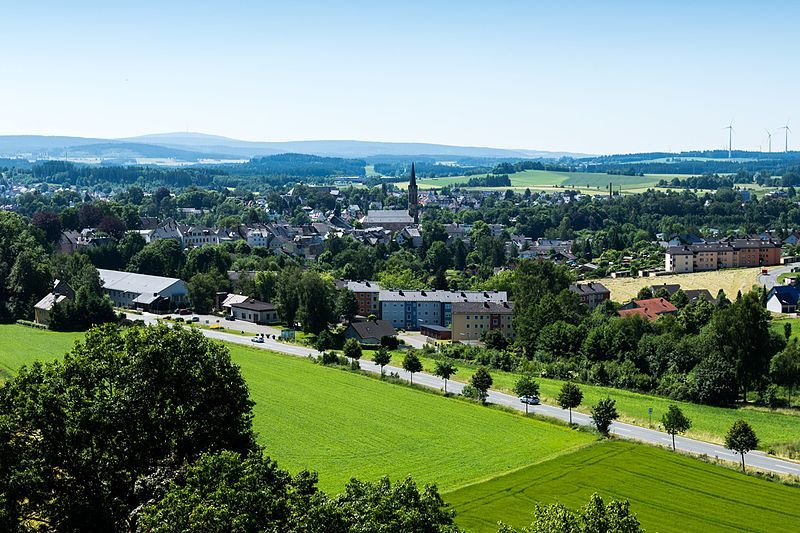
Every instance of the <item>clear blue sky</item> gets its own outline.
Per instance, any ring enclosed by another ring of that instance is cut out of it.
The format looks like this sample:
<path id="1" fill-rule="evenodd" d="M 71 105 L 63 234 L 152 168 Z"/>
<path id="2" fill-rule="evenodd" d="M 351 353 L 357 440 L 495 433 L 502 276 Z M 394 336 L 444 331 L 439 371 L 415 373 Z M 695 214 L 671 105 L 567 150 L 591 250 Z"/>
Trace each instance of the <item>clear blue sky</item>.
<path id="1" fill-rule="evenodd" d="M 0 30 L 0 134 L 46 134 L 116 137 L 189 130 L 252 140 L 352 139 L 425 142 L 602 153 L 723 147 L 728 137 L 722 127 L 733 119 L 735 148 L 767 150 L 765 128 L 776 129 L 791 117 L 797 126 L 796 147 L 800 147 L 800 71 L 798 67 L 800 3 L 783 1 L 634 2 L 436 1 L 372 2 L 140 1 L 45 1 L 3 2 Z M 782 131 L 773 138 L 773 150 L 784 147 Z"/>

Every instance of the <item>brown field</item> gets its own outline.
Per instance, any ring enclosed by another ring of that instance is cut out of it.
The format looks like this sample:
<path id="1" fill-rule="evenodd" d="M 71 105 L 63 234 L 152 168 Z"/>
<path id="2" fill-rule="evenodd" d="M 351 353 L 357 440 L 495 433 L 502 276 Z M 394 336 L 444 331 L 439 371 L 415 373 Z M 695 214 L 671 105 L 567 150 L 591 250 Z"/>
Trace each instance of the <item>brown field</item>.
<path id="1" fill-rule="evenodd" d="M 611 291 L 611 299 L 618 302 L 624 302 L 634 298 L 640 289 L 646 286 L 665 284 L 678 284 L 684 289 L 708 289 L 714 297 L 720 289 L 723 289 L 729 298 L 733 299 L 739 290 L 744 293 L 751 289 L 753 285 L 757 283 L 757 277 L 760 272 L 760 268 L 756 267 L 703 272 L 639 278 L 605 278 L 599 281 Z"/>

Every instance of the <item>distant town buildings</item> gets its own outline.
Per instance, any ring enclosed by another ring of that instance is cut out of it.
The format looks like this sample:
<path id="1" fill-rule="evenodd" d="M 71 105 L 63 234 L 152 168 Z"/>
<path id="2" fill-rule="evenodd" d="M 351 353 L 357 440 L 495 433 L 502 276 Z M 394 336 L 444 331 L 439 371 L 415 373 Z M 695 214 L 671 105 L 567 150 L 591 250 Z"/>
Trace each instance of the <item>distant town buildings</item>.
<path id="1" fill-rule="evenodd" d="M 600 283 L 596 282 L 588 282 L 590 283 L 578 284 L 573 284 L 569 286 L 569 290 L 579 296 L 581 302 L 590 309 L 594 309 L 603 302 L 610 299 L 610 290 Z"/>
<path id="2" fill-rule="evenodd" d="M 674 305 L 664 298 L 650 298 L 652 299 L 635 300 L 623 306 L 618 312 L 619 316 L 624 317 L 638 315 L 648 320 L 653 321 L 664 315 L 668 315 L 677 314 L 678 310 Z"/>

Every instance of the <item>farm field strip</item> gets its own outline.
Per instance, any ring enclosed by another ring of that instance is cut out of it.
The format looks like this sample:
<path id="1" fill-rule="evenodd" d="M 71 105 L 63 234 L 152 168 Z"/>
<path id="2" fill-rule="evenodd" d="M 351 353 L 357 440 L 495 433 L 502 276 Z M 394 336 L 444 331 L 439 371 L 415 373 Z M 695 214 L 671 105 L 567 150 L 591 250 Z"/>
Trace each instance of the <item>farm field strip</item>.
<path id="1" fill-rule="evenodd" d="M 757 277 L 760 272 L 760 268 L 748 268 L 726 269 L 714 271 L 677 274 L 654 277 L 616 278 L 605 278 L 598 280 L 611 291 L 611 299 L 617 302 L 624 302 L 636 297 L 639 290 L 645 286 L 668 284 L 680 284 L 683 289 L 708 289 L 715 298 L 720 288 L 724 290 L 729 299 L 734 299 L 738 291 L 747 292 L 757 283 Z"/>
<path id="2" fill-rule="evenodd" d="M 443 496 L 457 511 L 457 521 L 463 527 L 476 532 L 495 532 L 498 520 L 519 527 L 529 524 L 534 505 L 558 502 L 572 508 L 584 506 L 594 491 L 606 500 L 626 499 L 647 531 L 675 532 L 692 531 L 795 531 L 800 519 L 800 489 L 752 477 L 661 449 L 619 441 L 605 441 L 530 467 L 478 484 L 467 486 Z"/>

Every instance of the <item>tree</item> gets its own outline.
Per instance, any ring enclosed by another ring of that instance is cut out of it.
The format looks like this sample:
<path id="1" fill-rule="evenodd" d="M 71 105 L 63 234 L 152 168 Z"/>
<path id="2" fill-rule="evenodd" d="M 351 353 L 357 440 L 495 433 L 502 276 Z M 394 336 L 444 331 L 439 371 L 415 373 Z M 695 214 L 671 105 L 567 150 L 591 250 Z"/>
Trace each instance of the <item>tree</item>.
<path id="1" fill-rule="evenodd" d="M 787 341 L 791 338 L 792 330 L 792 326 L 790 322 L 786 322 L 785 324 L 784 322 L 784 336 Z"/>
<path id="2" fill-rule="evenodd" d="M 278 311 L 281 317 L 290 328 L 294 327 L 296 320 L 300 304 L 300 279 L 302 275 L 301 270 L 295 266 L 290 266 L 283 269 L 278 276 L 276 287 L 276 294 Z"/>
<path id="3" fill-rule="evenodd" d="M 478 391 L 479 397 L 482 403 L 485 403 L 488 396 L 488 391 L 493 383 L 493 379 L 488 371 L 485 367 L 481 366 L 476 371 L 470 379 L 470 384 Z"/>
<path id="4" fill-rule="evenodd" d="M 62 225 L 60 217 L 51 211 L 38 211 L 31 217 L 31 224 L 37 228 L 42 230 L 48 242 L 55 243 L 59 240 L 62 229 Z"/>
<path id="5" fill-rule="evenodd" d="M 302 274 L 297 290 L 298 301 L 297 316 L 302 325 L 303 332 L 317 333 L 327 328 L 329 323 L 334 320 L 334 304 L 333 300 L 334 288 L 332 281 L 328 278 L 323 278 L 319 273 L 312 271 L 307 271 Z"/>
<path id="6" fill-rule="evenodd" d="M 486 329 L 481 335 L 481 340 L 487 348 L 491 349 L 504 350 L 510 345 L 510 340 L 498 329 Z"/>
<path id="7" fill-rule="evenodd" d="M 679 309 L 683 309 L 686 305 L 690 304 L 687 296 L 683 290 L 679 288 L 679 289 L 674 292 L 669 299 L 672 304 Z"/>
<path id="8" fill-rule="evenodd" d="M 691 421 L 686 417 L 678 406 L 671 404 L 668 408 L 667 412 L 662 415 L 662 423 L 665 429 L 672 437 L 673 450 L 676 450 L 675 439 L 676 433 L 683 433 L 691 427 Z"/>
<path id="9" fill-rule="evenodd" d="M 602 435 L 607 437 L 609 435 L 609 431 L 612 421 L 618 418 L 618 414 L 615 407 L 615 401 L 609 397 L 599 400 L 598 403 L 593 406 L 591 412 L 591 417 L 596 428 Z"/>
<path id="10" fill-rule="evenodd" d="M 583 398 L 583 394 L 580 388 L 575 384 L 571 382 L 565 382 L 560 391 L 557 400 L 558 403 L 561 408 L 569 410 L 569 423 L 572 424 L 572 409 L 580 405 Z"/>
<path id="11" fill-rule="evenodd" d="M 351 290 L 345 288 L 337 291 L 336 306 L 336 316 L 343 317 L 346 322 L 350 322 L 354 319 L 358 312 L 358 302 L 355 295 Z"/>
<path id="12" fill-rule="evenodd" d="M 413 385 L 413 377 L 414 373 L 419 372 L 423 370 L 423 366 L 421 361 L 417 355 L 413 352 L 408 352 L 405 356 L 402 363 L 402 368 L 410 373 L 410 381 Z"/>
<path id="13" fill-rule="evenodd" d="M 359 360 L 362 355 L 362 351 L 361 347 L 359 343 L 355 338 L 349 338 L 345 340 L 343 348 L 343 354 L 350 359 Z"/>
<path id="14" fill-rule="evenodd" d="M 456 366 L 451 361 L 447 359 L 439 360 L 435 364 L 434 374 L 444 380 L 444 389 L 445 395 L 447 392 L 447 383 L 451 376 L 455 374 L 457 370 Z"/>
<path id="15" fill-rule="evenodd" d="M 515 384 L 514 389 L 515 394 L 521 397 L 529 397 L 538 396 L 539 392 L 539 385 L 528 373 L 519 378 Z M 528 413 L 528 404 L 526 401 L 525 406 L 525 412 Z"/>
<path id="16" fill-rule="evenodd" d="M 382 347 L 376 351 L 373 357 L 373 362 L 380 367 L 380 374 L 382 378 L 384 374 L 384 366 L 388 365 L 391 361 L 391 353 L 384 347 Z"/>
<path id="17" fill-rule="evenodd" d="M 652 290 L 648 287 L 645 286 L 640 289 L 637 294 L 636 298 L 637 300 L 652 299 L 654 296 Z"/>
<path id="18" fill-rule="evenodd" d="M 97 230 L 107 234 L 117 239 L 121 239 L 124 235 L 127 229 L 125 222 L 119 218 L 113 215 L 105 215 L 97 225 Z"/>
<path id="19" fill-rule="evenodd" d="M 226 291 L 229 287 L 229 282 L 227 278 L 215 271 L 209 272 L 200 272 L 191 277 L 187 284 L 188 293 L 194 309 L 198 313 L 209 313 L 213 308 L 217 292 Z"/>
<path id="20" fill-rule="evenodd" d="M 180 278 L 185 260 L 181 244 L 173 239 L 159 239 L 154 242 L 149 243 L 132 257 L 127 267 L 127 271 L 151 275 Z"/>
<path id="21" fill-rule="evenodd" d="M 598 494 L 594 493 L 585 507 L 577 511 L 572 511 L 559 503 L 544 506 L 536 505 L 532 523 L 520 532 L 515 529 L 503 524 L 500 529 L 501 533 L 639 533 L 643 531 L 637 518 L 631 511 L 627 500 L 623 501 L 613 500 L 606 504 Z"/>
<path id="22" fill-rule="evenodd" d="M 794 390 L 800 383 L 800 351 L 796 340 L 787 344 L 785 349 L 774 356 L 771 361 L 770 366 L 770 377 L 774 383 L 784 387 L 787 393 L 788 401 L 790 407 Z"/>
<path id="23" fill-rule="evenodd" d="M 223 345 L 205 338 L 200 332 L 163 325 L 123 329 L 108 325 L 93 329 L 62 360 L 21 368 L 16 376 L 0 387 L 0 491 L 13 505 L 2 510 L 14 514 L 5 520 L 16 522 L 31 517 L 55 530 L 119 531 L 131 529 L 128 521 L 133 509 L 155 497 L 159 480 L 168 484 L 176 469 L 207 451 L 228 450 L 243 453 L 256 447 L 252 427 L 252 406 L 246 384 Z"/>
<path id="24" fill-rule="evenodd" d="M 758 444 L 758 440 L 752 427 L 745 420 L 737 420 L 731 427 L 725 438 L 725 444 L 726 448 L 735 451 L 741 455 L 743 473 L 745 470 L 745 454 L 756 448 Z"/>

